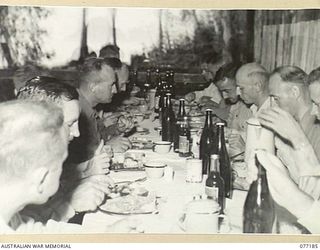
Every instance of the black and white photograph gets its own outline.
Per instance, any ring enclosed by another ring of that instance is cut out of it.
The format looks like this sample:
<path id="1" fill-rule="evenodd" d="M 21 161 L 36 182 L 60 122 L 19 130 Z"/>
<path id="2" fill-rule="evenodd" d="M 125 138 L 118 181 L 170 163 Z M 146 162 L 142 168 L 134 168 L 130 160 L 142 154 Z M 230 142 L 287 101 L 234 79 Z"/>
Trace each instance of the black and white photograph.
<path id="1" fill-rule="evenodd" d="M 0 235 L 33 234 L 56 234 L 189 235 L 200 234 L 209 237 L 247 235 L 320 235 L 320 8 L 296 9 L 253 9 L 181 8 L 0 5 Z"/>

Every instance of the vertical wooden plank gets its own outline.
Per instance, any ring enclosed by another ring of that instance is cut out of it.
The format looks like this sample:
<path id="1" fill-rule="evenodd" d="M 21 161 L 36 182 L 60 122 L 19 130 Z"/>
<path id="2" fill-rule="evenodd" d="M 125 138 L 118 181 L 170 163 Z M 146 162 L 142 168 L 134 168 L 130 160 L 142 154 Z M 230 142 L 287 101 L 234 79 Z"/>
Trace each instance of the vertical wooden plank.
<path id="1" fill-rule="evenodd" d="M 303 27 L 304 32 L 303 37 L 303 38 L 302 59 L 303 64 L 302 65 L 302 70 L 303 68 L 306 72 L 310 72 L 309 71 L 312 66 L 312 58 L 310 58 L 310 52 L 314 49 L 313 46 L 313 40 L 314 34 L 312 33 L 313 25 L 313 21 L 303 22 L 304 29 Z"/>
<path id="2" fill-rule="evenodd" d="M 262 14 L 261 10 L 256 10 L 255 13 L 255 21 L 254 40 L 254 57 L 256 62 L 261 62 L 261 57 L 262 37 L 261 35 L 262 31 Z"/>
<path id="3" fill-rule="evenodd" d="M 278 50 L 277 54 L 279 55 L 277 65 L 278 66 L 276 67 L 284 65 L 283 64 L 283 60 L 284 54 L 283 56 L 284 52 L 283 47 L 285 42 L 284 31 L 284 26 L 285 26 L 284 24 L 280 24 L 279 27 L 278 45 Z"/>

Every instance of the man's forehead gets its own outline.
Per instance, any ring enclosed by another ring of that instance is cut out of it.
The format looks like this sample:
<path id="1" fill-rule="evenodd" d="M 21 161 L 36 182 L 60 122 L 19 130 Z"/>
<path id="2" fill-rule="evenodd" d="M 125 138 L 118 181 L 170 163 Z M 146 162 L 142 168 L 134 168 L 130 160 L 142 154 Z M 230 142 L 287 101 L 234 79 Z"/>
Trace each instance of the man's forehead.
<path id="1" fill-rule="evenodd" d="M 320 81 L 317 81 L 309 85 L 310 95 L 311 97 L 314 102 L 320 103 Z"/>

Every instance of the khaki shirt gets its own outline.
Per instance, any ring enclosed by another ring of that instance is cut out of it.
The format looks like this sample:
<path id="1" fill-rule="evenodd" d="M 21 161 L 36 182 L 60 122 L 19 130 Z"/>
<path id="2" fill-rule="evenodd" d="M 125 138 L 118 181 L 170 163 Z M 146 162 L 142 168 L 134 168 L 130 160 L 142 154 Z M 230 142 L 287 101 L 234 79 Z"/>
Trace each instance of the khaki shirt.
<path id="1" fill-rule="evenodd" d="M 79 121 L 79 126 L 80 136 L 74 139 L 69 145 L 69 156 L 66 162 L 75 163 L 79 163 L 87 161 L 91 159 L 94 155 L 95 151 L 100 143 L 101 137 L 98 131 L 98 126 L 96 117 L 97 117 L 96 111 L 91 107 L 89 103 L 83 95 L 79 91 L 79 102 L 81 110 Z"/>

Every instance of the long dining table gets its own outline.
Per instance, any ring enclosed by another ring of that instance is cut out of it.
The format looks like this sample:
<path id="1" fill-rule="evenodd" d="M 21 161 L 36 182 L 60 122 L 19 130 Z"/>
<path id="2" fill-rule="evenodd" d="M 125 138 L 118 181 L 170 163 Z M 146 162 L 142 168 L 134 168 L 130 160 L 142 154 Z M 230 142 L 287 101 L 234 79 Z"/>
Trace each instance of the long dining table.
<path id="1" fill-rule="evenodd" d="M 194 197 L 204 196 L 205 192 L 205 185 L 206 175 L 200 183 L 192 183 L 186 182 L 186 158 L 181 157 L 171 149 L 170 153 L 164 154 L 160 154 L 152 151 L 152 149 L 141 149 L 145 154 L 146 160 L 160 161 L 166 164 L 170 169 L 170 176 L 165 176 L 159 179 L 152 179 L 146 178 L 146 180 L 138 184 L 142 186 L 150 192 L 153 192 L 160 201 L 156 213 L 126 215 L 110 214 L 99 209 L 93 212 L 85 214 L 82 225 L 96 233 L 100 233 L 105 232 L 106 227 L 124 218 L 134 217 L 142 223 L 138 226 L 142 228 L 144 233 L 161 234 L 183 234 L 187 233 L 184 227 L 181 226 L 180 219 L 187 204 L 194 199 Z M 237 234 L 242 233 L 242 217 L 243 207 L 247 193 L 246 191 L 238 190 L 233 190 L 233 194 L 231 199 L 226 199 L 225 213 L 228 226 L 220 229 L 220 233 Z M 148 133 L 141 134 L 137 133 L 132 136 L 143 138 L 154 141 L 161 141 L 161 136 L 156 128 L 160 126 L 159 120 L 154 119 L 155 114 L 151 114 L 149 118 L 142 121 L 139 125 L 142 128 L 149 129 Z M 111 171 L 110 175 L 115 182 L 124 181 L 132 181 L 146 177 L 145 171 Z M 115 154 L 115 158 L 121 158 L 125 154 Z"/>

